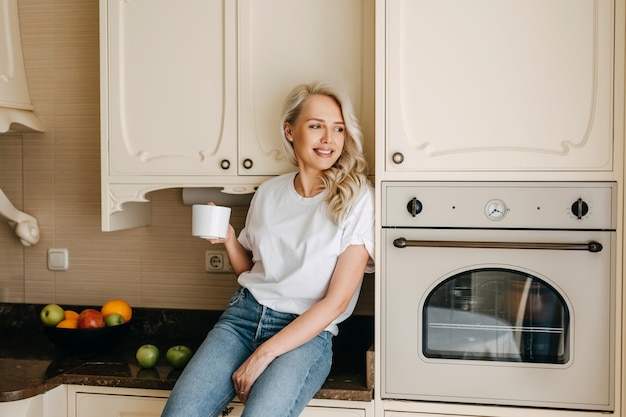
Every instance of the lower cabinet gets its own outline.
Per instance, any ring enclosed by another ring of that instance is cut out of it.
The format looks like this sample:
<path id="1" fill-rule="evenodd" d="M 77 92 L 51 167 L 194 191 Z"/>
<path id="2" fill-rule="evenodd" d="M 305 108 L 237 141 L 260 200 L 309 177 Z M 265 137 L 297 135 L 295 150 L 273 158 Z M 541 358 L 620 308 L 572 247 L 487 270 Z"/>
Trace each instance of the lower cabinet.
<path id="1" fill-rule="evenodd" d="M 374 414 L 366 411 L 366 409 L 348 408 L 338 408 L 326 406 L 319 406 L 309 405 L 302 413 L 299 417 L 365 417 L 365 416 L 369 417 Z M 350 405 L 352 403 L 348 401 L 343 401 Z"/>
<path id="2" fill-rule="evenodd" d="M 0 402 L 0 417 L 67 417 L 67 411 L 66 406 L 67 402 L 67 398 L 65 386 L 61 385 L 51 389 L 44 393 L 20 400 Z"/>
<path id="3" fill-rule="evenodd" d="M 68 388 L 68 417 L 159 417 L 165 405 L 169 391 L 141 389 L 117 388 L 82 386 L 70 386 Z M 371 403 L 363 402 L 332 400 L 320 400 L 314 399 L 304 411 L 300 417 L 373 417 L 373 408 Z M 222 415 L 230 417 L 240 417 L 243 411 L 243 406 L 239 403 L 231 403 L 224 411 Z"/>
<path id="4" fill-rule="evenodd" d="M 501 407 L 442 403 L 394 402 L 394 407 L 400 408 L 400 410 L 377 410 L 377 417 L 493 417 L 594 417 L 621 416 L 622 414 L 616 413 L 614 414 L 601 411 L 551 409 L 515 407 Z"/>
<path id="5" fill-rule="evenodd" d="M 72 402 L 71 396 L 69 399 L 70 409 L 67 417 L 115 417 L 119 416 L 134 417 L 159 417 L 165 405 L 166 398 L 119 394 L 104 394 L 77 392 Z M 76 407 L 72 411 L 72 405 Z"/>
<path id="6" fill-rule="evenodd" d="M 25 399 L 5 402 L 0 402 L 0 417 L 44 417 L 44 395 L 41 394 L 36 396 Z"/>
<path id="7" fill-rule="evenodd" d="M 439 414 L 426 414 L 422 413 L 400 412 L 390 412 L 388 411 L 384 413 L 384 417 L 440 417 L 443 415 Z M 446 414 L 446 417 L 470 417 L 472 416 L 450 415 Z"/>

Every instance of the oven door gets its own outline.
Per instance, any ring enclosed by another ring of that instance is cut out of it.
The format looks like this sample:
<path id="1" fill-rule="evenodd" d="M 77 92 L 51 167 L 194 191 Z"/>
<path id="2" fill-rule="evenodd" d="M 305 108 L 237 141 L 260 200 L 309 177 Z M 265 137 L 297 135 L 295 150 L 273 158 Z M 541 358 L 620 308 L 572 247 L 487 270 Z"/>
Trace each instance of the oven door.
<path id="1" fill-rule="evenodd" d="M 613 410 L 614 352 L 613 342 L 614 326 L 614 232 L 571 231 L 383 229 L 383 250 L 382 398 L 599 410 Z M 394 241 L 401 238 L 417 246 L 395 247 Z M 601 243 L 587 250 L 584 244 L 591 241 Z M 449 242 L 462 242 L 460 248 Z M 442 245 L 427 241 L 448 242 Z"/>

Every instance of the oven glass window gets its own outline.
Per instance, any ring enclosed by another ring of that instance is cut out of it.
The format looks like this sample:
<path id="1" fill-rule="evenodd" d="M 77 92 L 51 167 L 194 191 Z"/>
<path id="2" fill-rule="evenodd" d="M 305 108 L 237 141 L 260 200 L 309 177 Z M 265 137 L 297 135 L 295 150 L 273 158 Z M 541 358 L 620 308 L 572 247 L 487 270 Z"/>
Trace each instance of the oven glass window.
<path id="1" fill-rule="evenodd" d="M 569 360 L 569 312 L 563 299 L 555 289 L 537 277 L 513 270 L 498 268 L 465 271 L 446 280 L 436 287 L 427 297 L 423 307 L 422 346 L 424 356 L 431 358 L 472 360 L 511 361 L 563 364 Z"/>

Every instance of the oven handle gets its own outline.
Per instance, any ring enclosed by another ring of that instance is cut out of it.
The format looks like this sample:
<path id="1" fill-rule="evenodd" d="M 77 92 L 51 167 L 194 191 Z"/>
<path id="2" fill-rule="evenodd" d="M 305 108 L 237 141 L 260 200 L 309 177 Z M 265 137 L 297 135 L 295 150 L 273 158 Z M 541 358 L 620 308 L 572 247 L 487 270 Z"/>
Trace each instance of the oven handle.
<path id="1" fill-rule="evenodd" d="M 394 246 L 398 248 L 413 247 L 438 247 L 461 248 L 475 248 L 498 249 L 538 249 L 561 250 L 584 250 L 595 253 L 600 252 L 603 248 L 602 244 L 596 241 L 591 241 L 587 243 L 541 243 L 519 242 L 496 242 L 474 241 L 445 241 L 423 240 L 410 240 L 400 237 L 393 241 Z"/>

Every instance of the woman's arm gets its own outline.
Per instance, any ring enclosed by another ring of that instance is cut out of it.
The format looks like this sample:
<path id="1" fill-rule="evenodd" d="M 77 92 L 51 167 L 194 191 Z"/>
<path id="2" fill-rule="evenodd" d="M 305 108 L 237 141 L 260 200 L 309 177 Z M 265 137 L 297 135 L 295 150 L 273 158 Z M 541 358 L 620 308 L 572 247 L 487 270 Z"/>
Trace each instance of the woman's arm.
<path id="1" fill-rule="evenodd" d="M 206 239 L 213 244 L 219 243 L 223 243 L 225 247 L 231 265 L 233 269 L 233 273 L 237 276 L 244 272 L 251 270 L 253 264 L 251 253 L 242 246 L 237 239 L 234 228 L 229 224 L 226 238 L 214 239 Z"/>
<path id="2" fill-rule="evenodd" d="M 363 277 L 366 265 L 369 259 L 369 254 L 363 245 L 350 245 L 339 257 L 326 294 L 323 298 L 279 332 L 260 346 L 256 350 L 241 366 L 233 375 L 234 385 L 240 399 L 244 404 L 251 387 L 260 375 L 275 358 L 311 340 L 322 331 L 340 315 L 346 310 Z"/>
<path id="3" fill-rule="evenodd" d="M 233 227 L 229 224 L 227 236 L 223 241 L 228 255 L 229 261 L 233 269 L 234 275 L 239 276 L 242 272 L 250 271 L 253 265 L 252 258 L 252 254 L 243 247 L 239 242 Z"/>

